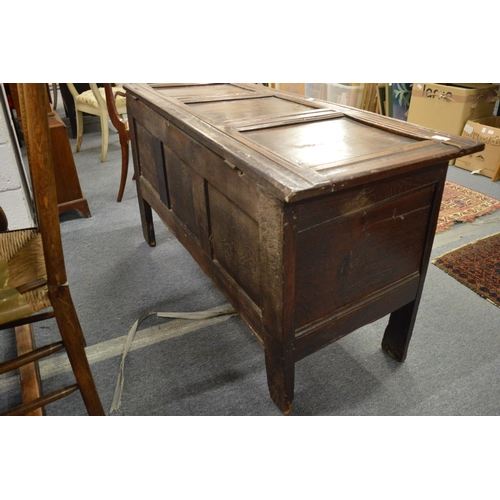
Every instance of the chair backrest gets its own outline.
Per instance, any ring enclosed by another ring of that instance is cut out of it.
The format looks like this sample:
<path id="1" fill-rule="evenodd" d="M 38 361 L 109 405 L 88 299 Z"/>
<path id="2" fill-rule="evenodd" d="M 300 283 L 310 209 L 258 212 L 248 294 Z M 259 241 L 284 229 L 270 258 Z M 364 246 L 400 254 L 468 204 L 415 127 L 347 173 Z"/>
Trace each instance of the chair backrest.
<path id="1" fill-rule="evenodd" d="M 108 110 L 108 114 L 113 125 L 117 129 L 119 133 L 126 130 L 127 126 L 127 122 L 120 115 L 117 108 L 115 99 L 117 94 L 118 95 L 126 97 L 125 92 L 119 91 L 114 93 L 112 89 L 114 84 L 108 83 L 104 84 L 106 100 L 106 105 Z"/>
<path id="2" fill-rule="evenodd" d="M 89 86 L 96 101 L 98 108 L 106 109 L 106 105 L 104 100 L 99 92 L 99 88 L 98 84 L 94 83 L 88 83 Z M 67 83 L 68 88 L 75 102 L 79 97 L 82 94 L 87 91 L 78 91 L 76 87 L 73 83 Z"/>
<path id="3" fill-rule="evenodd" d="M 77 89 L 73 83 L 65 83 L 73 98 L 75 98 L 82 92 L 78 90 Z M 90 86 L 89 84 L 85 84 L 89 86 L 87 87 L 90 88 Z"/>
<path id="4" fill-rule="evenodd" d="M 19 84 L 19 92 L 23 127 L 25 131 L 27 152 L 30 175 L 36 207 L 37 224 L 41 235 L 46 264 L 47 278 L 49 288 L 64 285 L 67 281 L 60 227 L 56 188 L 48 119 L 48 111 L 50 107 L 45 84 L 29 84 Z"/>

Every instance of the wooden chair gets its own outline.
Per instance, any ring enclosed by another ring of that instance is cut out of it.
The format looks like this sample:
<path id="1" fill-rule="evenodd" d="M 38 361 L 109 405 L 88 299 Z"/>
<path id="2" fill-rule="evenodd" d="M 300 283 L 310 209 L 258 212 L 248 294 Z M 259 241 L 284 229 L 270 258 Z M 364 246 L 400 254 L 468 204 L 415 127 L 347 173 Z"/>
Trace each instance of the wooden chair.
<path id="1" fill-rule="evenodd" d="M 1 287 L 0 330 L 14 330 L 22 339 L 18 344 L 18 357 L 0 363 L 0 374 L 20 369 L 22 383 L 24 371 L 35 368 L 39 359 L 65 349 L 73 371 L 75 383 L 45 394 L 41 393 L 41 387 L 36 387 L 36 379 L 27 387 L 23 384 L 23 404 L 7 411 L 4 415 L 17 415 L 34 414 L 48 404 L 79 390 L 89 415 L 105 415 L 93 378 L 85 351 L 85 341 L 73 303 L 67 281 L 58 215 L 57 199 L 47 114 L 48 100 L 45 84 L 19 84 L 22 117 L 30 174 L 36 206 L 38 227 L 26 229 L 0 232 L 0 283 Z M 39 348 L 34 347 L 32 323 L 56 317 L 61 340 Z M 7 223 L 4 217 L 0 217 L 2 229 L 6 229 Z"/>
<path id="2" fill-rule="evenodd" d="M 120 90 L 114 90 L 112 84 L 106 83 L 104 85 L 107 109 L 111 122 L 118 131 L 122 155 L 122 165 L 121 178 L 117 202 L 121 202 L 126 182 L 129 160 L 129 148 L 130 136 L 128 120 L 124 119 L 122 115 L 119 111 L 117 101 L 121 98 L 126 98 L 125 92 Z"/>
<path id="3" fill-rule="evenodd" d="M 69 89 L 68 85 L 65 83 L 59 83 L 59 87 L 65 112 L 65 116 L 69 121 L 70 125 L 68 129 L 68 134 L 70 134 L 71 138 L 76 139 L 77 135 L 76 113 L 75 109 L 74 100 L 73 96 Z M 90 90 L 90 83 L 73 83 L 73 85 L 79 94 L 85 91 Z M 102 84 L 98 83 L 97 86 L 102 86 Z"/>
<path id="4" fill-rule="evenodd" d="M 105 161 L 107 154 L 109 133 L 108 120 L 108 110 L 106 104 L 105 92 L 103 87 L 99 87 L 94 83 L 90 83 L 90 90 L 79 93 L 73 83 L 66 83 L 74 99 L 76 117 L 77 131 L 76 153 L 80 151 L 83 135 L 83 112 L 100 117 L 102 139 L 101 158 L 101 162 Z M 120 96 L 116 101 L 117 110 L 119 114 L 126 114 L 126 97 Z M 123 91 L 123 87 L 115 86 L 113 92 Z"/>

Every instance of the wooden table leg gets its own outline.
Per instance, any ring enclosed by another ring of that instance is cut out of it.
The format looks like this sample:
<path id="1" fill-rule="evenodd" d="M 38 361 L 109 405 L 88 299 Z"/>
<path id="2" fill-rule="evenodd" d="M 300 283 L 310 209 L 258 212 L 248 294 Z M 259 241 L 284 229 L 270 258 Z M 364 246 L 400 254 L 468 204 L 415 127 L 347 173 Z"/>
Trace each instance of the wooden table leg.
<path id="1" fill-rule="evenodd" d="M 156 246 L 156 242 L 155 235 L 153 219 L 151 206 L 143 199 L 138 189 L 138 199 L 141 218 L 142 227 L 144 239 L 145 239 L 149 246 L 153 247 Z"/>
<path id="2" fill-rule="evenodd" d="M 292 354 L 284 351 L 283 347 L 277 344 L 273 345 L 270 341 L 265 342 L 265 356 L 268 384 L 271 397 L 274 402 L 283 414 L 288 415 L 291 411 L 294 392 L 294 384 L 295 364 Z"/>
<path id="3" fill-rule="evenodd" d="M 394 311 L 390 316 L 388 325 L 386 328 L 382 342 L 382 348 L 393 358 L 397 361 L 402 362 L 405 360 L 415 321 L 418 308 L 417 299 Z"/>

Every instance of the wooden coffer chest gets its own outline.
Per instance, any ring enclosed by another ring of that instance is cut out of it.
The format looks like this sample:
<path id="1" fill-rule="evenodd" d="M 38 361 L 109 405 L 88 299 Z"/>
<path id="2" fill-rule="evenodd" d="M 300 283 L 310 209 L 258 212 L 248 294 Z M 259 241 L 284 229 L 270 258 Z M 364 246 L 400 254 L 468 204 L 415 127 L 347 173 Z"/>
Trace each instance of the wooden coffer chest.
<path id="1" fill-rule="evenodd" d="M 431 250 L 449 160 L 483 149 L 483 145 L 364 111 L 273 90 L 259 84 L 131 84 L 125 86 L 140 211 L 145 239 L 153 247 L 155 243 L 152 208 L 189 252 L 264 345 L 268 383 L 272 399 L 284 414 L 290 412 L 294 389 L 294 363 L 364 325 L 390 314 L 381 347 L 397 360 L 404 361 L 415 320 Z"/>

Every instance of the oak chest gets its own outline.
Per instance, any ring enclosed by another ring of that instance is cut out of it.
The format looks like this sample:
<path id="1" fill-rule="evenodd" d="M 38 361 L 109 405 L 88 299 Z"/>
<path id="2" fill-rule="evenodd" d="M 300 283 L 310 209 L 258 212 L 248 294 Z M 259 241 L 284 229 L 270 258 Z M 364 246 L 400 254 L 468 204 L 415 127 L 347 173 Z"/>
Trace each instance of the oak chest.
<path id="1" fill-rule="evenodd" d="M 404 361 L 414 325 L 432 244 L 449 160 L 481 150 L 484 145 L 463 138 L 448 136 L 417 126 L 356 109 L 269 89 L 259 84 L 126 84 L 128 113 L 139 203 L 145 239 L 151 246 L 155 245 L 152 208 L 190 253 L 264 345 L 268 383 L 272 399 L 284 414 L 291 410 L 296 362 L 368 323 L 389 315 L 381 346 L 396 360 Z"/>

